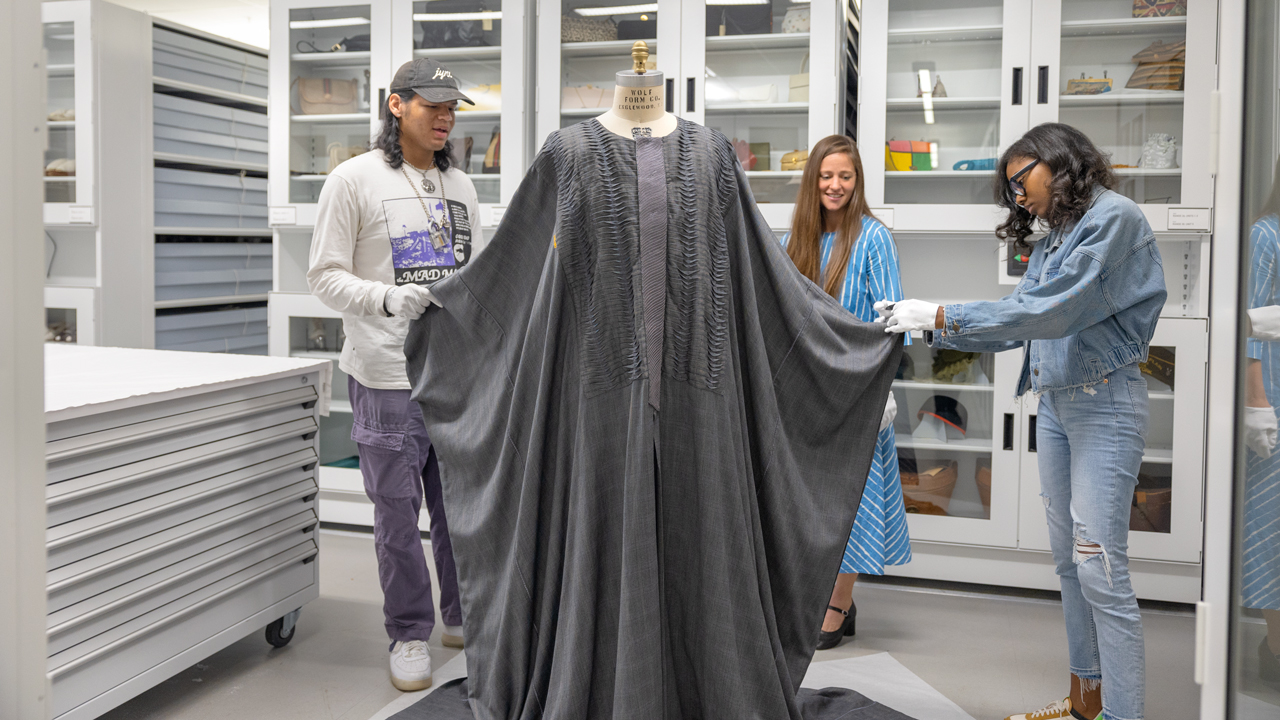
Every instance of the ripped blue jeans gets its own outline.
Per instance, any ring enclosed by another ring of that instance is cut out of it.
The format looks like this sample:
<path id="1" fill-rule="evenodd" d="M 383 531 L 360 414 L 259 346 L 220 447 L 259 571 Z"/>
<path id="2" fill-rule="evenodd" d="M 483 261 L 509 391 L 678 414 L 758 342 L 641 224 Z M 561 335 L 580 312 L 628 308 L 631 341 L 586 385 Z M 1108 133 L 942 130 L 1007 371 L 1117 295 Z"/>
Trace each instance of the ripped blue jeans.
<path id="1" fill-rule="evenodd" d="M 1048 391 L 1040 397 L 1036 431 L 1038 464 L 1053 556 L 1060 581 L 1072 672 L 1086 681 L 1102 680 L 1104 716 L 1107 720 L 1143 720 L 1145 684 L 1144 643 L 1139 609 L 1128 571 L 1128 537 L 1131 505 L 1148 429 L 1148 399 L 1146 383 L 1136 364 L 1116 369 L 1101 382 L 1082 388 Z"/>

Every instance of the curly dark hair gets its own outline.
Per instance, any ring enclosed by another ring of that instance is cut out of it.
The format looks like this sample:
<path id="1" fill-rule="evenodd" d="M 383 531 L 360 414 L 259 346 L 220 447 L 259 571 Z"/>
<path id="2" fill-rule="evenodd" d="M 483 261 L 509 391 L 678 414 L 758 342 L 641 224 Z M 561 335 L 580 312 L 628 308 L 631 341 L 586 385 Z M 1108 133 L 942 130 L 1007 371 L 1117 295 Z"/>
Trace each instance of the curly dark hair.
<path id="1" fill-rule="evenodd" d="M 399 119 L 384 105 L 380 132 L 370 144 L 370 149 L 377 149 L 382 151 L 387 161 L 393 169 L 400 169 L 405 161 L 400 141 Z M 452 140 L 448 140 L 442 149 L 434 153 L 434 165 L 442 172 L 449 171 L 451 164 Z M 415 96 L 412 91 L 394 91 L 388 94 L 387 102 L 393 96 L 399 96 L 402 102 L 407 104 Z"/>
<path id="2" fill-rule="evenodd" d="M 1111 168 L 1110 155 L 1098 149 L 1086 135 L 1074 127 L 1059 123 L 1044 123 L 1031 129 L 1005 151 L 998 162 L 994 191 L 996 203 L 1010 212 L 995 231 L 1000 239 L 1014 238 L 1014 250 L 1029 250 L 1031 245 L 1025 241 L 1034 231 L 1038 218 L 1017 204 L 1014 194 L 1007 181 L 1007 166 L 1013 160 L 1023 158 L 1037 159 L 1051 171 L 1049 213 L 1043 222 L 1051 229 L 1058 229 L 1078 222 L 1090 208 L 1093 186 L 1098 185 L 1114 190 L 1117 178 Z"/>

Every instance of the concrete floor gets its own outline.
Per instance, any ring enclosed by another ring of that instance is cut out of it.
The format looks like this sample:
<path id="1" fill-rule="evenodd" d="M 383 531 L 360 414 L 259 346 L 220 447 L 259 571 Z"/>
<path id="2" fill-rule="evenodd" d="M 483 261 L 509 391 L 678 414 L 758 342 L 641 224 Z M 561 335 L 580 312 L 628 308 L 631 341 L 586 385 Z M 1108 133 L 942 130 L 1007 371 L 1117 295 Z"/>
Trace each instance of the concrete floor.
<path id="1" fill-rule="evenodd" d="M 282 650 L 272 650 L 257 632 L 105 715 L 106 720 L 258 720 L 366 720 L 401 695 L 387 681 L 387 641 L 382 627 L 381 600 L 371 536 L 327 531 L 321 533 L 321 597 L 304 608 L 294 640 Z M 815 662 L 885 652 L 979 720 L 1037 709 L 1067 693 L 1066 644 L 1060 604 L 1053 600 L 865 583 L 854 589 L 858 608 L 858 635 L 833 650 L 816 653 Z M 1198 688 L 1193 681 L 1194 619 L 1189 610 L 1144 610 L 1147 662 L 1147 717 L 1162 720 L 1190 720 L 1198 716 Z M 437 669 L 458 653 L 439 644 L 439 628 L 430 645 Z"/>

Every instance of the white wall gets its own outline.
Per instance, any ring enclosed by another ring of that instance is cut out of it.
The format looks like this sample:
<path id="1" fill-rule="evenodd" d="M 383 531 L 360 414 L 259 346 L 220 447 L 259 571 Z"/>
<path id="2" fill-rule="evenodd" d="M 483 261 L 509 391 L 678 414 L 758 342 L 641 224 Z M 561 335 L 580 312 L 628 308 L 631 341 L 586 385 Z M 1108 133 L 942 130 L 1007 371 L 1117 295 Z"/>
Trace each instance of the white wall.
<path id="1" fill-rule="evenodd" d="M 164 19 L 262 48 L 269 48 L 269 0 L 109 0 L 114 3 Z"/>

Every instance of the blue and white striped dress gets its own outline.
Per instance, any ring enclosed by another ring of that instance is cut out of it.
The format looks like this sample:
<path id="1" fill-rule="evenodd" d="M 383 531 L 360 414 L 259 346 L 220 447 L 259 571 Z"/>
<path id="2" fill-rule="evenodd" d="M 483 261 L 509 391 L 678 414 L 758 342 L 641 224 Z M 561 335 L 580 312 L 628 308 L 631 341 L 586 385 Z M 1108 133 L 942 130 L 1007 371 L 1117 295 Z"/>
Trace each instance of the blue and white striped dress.
<path id="1" fill-rule="evenodd" d="M 1242 542 L 1243 569 L 1241 581 L 1242 603 L 1247 608 L 1280 610 L 1280 451 L 1265 459 L 1248 451 L 1244 482 L 1244 532 Z M 1269 215 L 1257 221 L 1250 231 L 1250 308 L 1280 305 L 1280 217 Z M 1260 361 L 1266 395 L 1271 406 L 1280 410 L 1280 342 L 1249 339 L 1246 348 L 1248 358 Z"/>
<path id="2" fill-rule="evenodd" d="M 893 427 L 880 432 L 865 489 L 843 557 L 839 573 L 864 573 L 882 575 L 886 566 L 910 563 L 911 552 Z M 872 305 L 879 300 L 903 300 L 896 245 L 888 229 L 873 218 L 864 217 L 860 234 L 853 247 L 839 301 L 847 309 L 862 321 L 871 322 L 878 316 Z M 835 233 L 824 233 L 821 242 L 821 266 L 824 275 L 835 242 Z M 781 240 L 785 247 L 790 235 Z M 910 343 L 910 337 L 905 335 L 905 342 Z"/>

